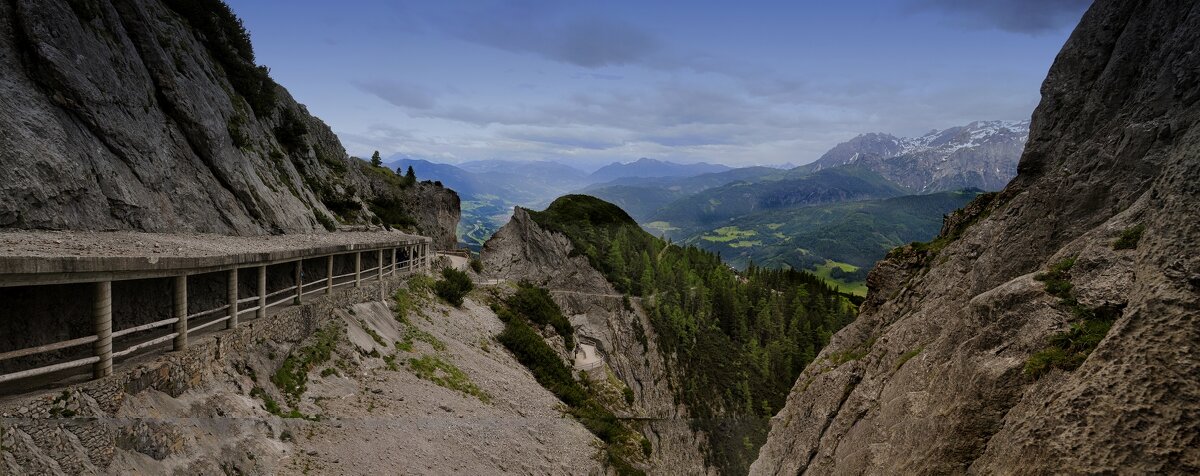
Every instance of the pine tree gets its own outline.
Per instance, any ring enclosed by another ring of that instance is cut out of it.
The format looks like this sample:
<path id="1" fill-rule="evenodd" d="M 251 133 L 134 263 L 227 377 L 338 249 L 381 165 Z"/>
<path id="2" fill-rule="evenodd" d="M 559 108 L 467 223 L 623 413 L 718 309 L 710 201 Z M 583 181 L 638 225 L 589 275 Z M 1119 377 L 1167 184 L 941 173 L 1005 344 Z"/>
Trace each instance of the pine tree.
<path id="1" fill-rule="evenodd" d="M 415 171 L 411 165 L 409 165 L 405 174 L 405 178 L 409 185 L 416 183 Z"/>
<path id="2" fill-rule="evenodd" d="M 371 158 L 371 165 L 374 167 L 382 167 L 382 160 L 380 154 L 378 150 L 375 150 Z"/>

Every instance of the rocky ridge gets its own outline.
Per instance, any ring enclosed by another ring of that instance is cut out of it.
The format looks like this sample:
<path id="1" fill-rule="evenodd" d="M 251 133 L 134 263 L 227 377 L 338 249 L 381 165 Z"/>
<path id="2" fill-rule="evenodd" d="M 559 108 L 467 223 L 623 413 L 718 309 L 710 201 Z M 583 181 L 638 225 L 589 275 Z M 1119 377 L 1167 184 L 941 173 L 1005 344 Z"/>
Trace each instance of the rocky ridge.
<path id="1" fill-rule="evenodd" d="M 514 281 L 525 280 L 549 289 L 555 301 L 570 318 L 577 335 L 590 338 L 600 344 L 610 371 L 634 392 L 635 400 L 632 417 L 646 420 L 642 432 L 651 442 L 653 450 L 649 463 L 651 471 L 681 474 L 702 474 L 716 471 L 704 465 L 703 449 L 707 445 L 705 436 L 692 430 L 689 425 L 687 408 L 677 404 L 672 389 L 674 378 L 668 368 L 668 356 L 661 352 L 649 318 L 641 306 L 641 298 L 625 298 L 581 255 L 575 255 L 570 240 L 561 234 L 545 230 L 532 220 L 527 210 L 517 207 L 511 220 L 484 245 L 481 257 L 487 277 Z"/>
<path id="2" fill-rule="evenodd" d="M 1194 205 L 1200 202 L 1200 128 L 1200 70 L 1195 56 L 1200 49 L 1200 5 L 1190 2 L 1101 0 L 1094 3 L 1057 58 L 1045 82 L 1016 178 L 1002 193 L 954 218 L 932 244 L 896 251 L 870 273 L 871 292 L 857 320 L 838 334 L 798 379 L 785 408 L 774 417 L 770 436 L 753 467 L 752 474 L 900 473 L 937 474 L 1025 474 L 1129 472 L 1190 474 L 1200 471 L 1200 382 L 1200 356 L 1194 343 L 1200 336 L 1200 219 Z M 1081 316 L 1111 317 L 1111 328 L 1077 366 L 1060 364 L 1039 375 L 1028 371 L 1034 356 L 1054 347 L 1086 322 Z"/>

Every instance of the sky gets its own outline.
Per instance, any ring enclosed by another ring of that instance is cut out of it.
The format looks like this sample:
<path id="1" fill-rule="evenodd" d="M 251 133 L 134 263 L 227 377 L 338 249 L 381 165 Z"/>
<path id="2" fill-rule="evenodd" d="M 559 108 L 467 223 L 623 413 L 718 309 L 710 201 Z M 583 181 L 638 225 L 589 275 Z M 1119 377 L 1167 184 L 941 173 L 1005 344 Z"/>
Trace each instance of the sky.
<path id="1" fill-rule="evenodd" d="M 1031 117 L 1045 73 L 1091 0 L 1036 0 L 654 1 L 490 0 L 397 1 L 368 0 L 318 1 L 227 0 L 251 33 L 258 61 L 270 68 L 272 77 L 334 129 L 350 154 L 366 158 L 376 149 L 385 157 L 401 155 L 449 163 L 489 159 L 561 161 L 584 169 L 645 157 L 680 162 L 712 162 L 738 166 L 810 163 L 835 144 L 866 132 L 884 132 L 908 137 L 977 120 L 1024 120 Z"/>

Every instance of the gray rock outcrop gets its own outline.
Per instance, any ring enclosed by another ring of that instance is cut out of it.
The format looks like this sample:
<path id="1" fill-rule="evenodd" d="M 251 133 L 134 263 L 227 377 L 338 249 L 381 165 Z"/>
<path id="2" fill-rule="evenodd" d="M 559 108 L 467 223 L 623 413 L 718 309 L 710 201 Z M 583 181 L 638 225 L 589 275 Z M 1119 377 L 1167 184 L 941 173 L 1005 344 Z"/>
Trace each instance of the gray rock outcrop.
<path id="1" fill-rule="evenodd" d="M 954 219 L 933 246 L 910 248 L 894 253 L 872 271 L 870 295 L 857 321 L 837 334 L 797 381 L 785 408 L 774 417 L 770 436 L 751 470 L 752 474 L 974 474 L 1200 473 L 1200 300 L 1200 127 L 1200 2 L 1099 0 L 1092 6 L 1059 55 L 1042 88 L 1043 99 L 1033 116 L 1031 133 L 1014 182 L 987 204 Z M 1068 275 L 1078 307 L 1117 310 L 1112 328 L 1076 370 L 1054 369 L 1037 379 L 1023 370 L 1032 355 L 1048 347 L 1050 336 L 1068 330 L 1079 318 L 1035 276 L 1067 258 L 1076 259 Z M 1146 230 L 1132 250 L 1113 246 L 1120 236 L 1141 224 Z"/>
<path id="2" fill-rule="evenodd" d="M 679 379 L 670 371 L 678 365 L 670 365 L 672 356 L 662 353 L 650 319 L 642 307 L 640 298 L 627 298 L 617 292 L 601 273 L 590 265 L 586 257 L 573 253 L 573 247 L 567 236 L 541 228 L 529 215 L 528 210 L 517 207 L 511 220 L 485 243 L 481 256 L 487 277 L 517 281 L 524 280 L 549 289 L 555 301 L 570 318 L 577 334 L 591 338 L 600 343 L 608 368 L 634 392 L 635 402 L 628 416 L 644 420 L 643 434 L 651 443 L 653 450 L 649 462 L 651 472 L 667 474 L 708 474 L 716 471 L 705 465 L 704 450 L 707 446 L 707 436 L 691 429 L 687 407 L 677 404 L 673 388 L 679 387 Z"/>
<path id="3" fill-rule="evenodd" d="M 417 223 L 405 225 L 430 235 L 446 246 L 452 244 L 459 203 L 453 192 L 428 184 L 408 185 L 347 155 L 331 130 L 268 78 L 264 86 L 275 100 L 258 102 L 239 93 L 238 67 L 255 69 L 248 43 L 240 52 L 244 57 L 221 56 L 231 41 L 191 23 L 221 18 L 213 11 L 189 19 L 160 0 L 83 0 L 77 1 L 17 0 L 0 4 L 0 228 L 201 232 L 248 235 L 323 231 L 336 226 L 379 223 L 374 209 L 391 209 L 393 215 L 404 212 Z"/>

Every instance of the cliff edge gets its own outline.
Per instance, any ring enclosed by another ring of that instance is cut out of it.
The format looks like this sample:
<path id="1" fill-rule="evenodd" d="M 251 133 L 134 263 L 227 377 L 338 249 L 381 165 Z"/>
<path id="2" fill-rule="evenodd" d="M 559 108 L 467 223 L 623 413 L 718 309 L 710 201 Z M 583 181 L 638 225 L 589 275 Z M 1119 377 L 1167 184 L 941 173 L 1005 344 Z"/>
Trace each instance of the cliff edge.
<path id="1" fill-rule="evenodd" d="M 452 246 L 458 215 L 458 195 L 433 183 L 412 183 L 393 173 L 348 156 L 333 132 L 275 83 L 255 60 L 247 32 L 228 8 L 218 0 L 83 0 L 64 2 L 18 0 L 0 3 L 0 229 L 132 230 L 154 232 L 204 232 L 245 235 L 320 232 L 348 225 L 388 225 L 432 236 L 441 247 Z"/>
<path id="2" fill-rule="evenodd" d="M 1200 129 L 1200 4 L 1193 2 L 1099 0 L 1091 7 L 1058 56 L 1042 88 L 1043 99 L 1032 117 L 1031 135 L 1013 183 L 950 218 L 937 241 L 895 251 L 872 271 L 870 295 L 857 321 L 838 333 L 797 381 L 785 408 L 773 418 L 770 436 L 751 470 L 752 474 L 923 474 L 936 473 L 1031 474 L 1111 472 L 1200 473 L 1200 354 L 1200 211 Z"/>

